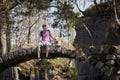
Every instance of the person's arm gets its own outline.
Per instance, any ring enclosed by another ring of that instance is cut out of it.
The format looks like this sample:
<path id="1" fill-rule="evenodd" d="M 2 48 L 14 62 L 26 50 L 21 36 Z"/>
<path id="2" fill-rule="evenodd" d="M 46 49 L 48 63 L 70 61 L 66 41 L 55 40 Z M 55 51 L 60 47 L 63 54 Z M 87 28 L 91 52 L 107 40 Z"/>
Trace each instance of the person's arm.
<path id="1" fill-rule="evenodd" d="M 56 39 L 50 31 L 50 37 L 55 40 L 56 40 Z"/>
<path id="2" fill-rule="evenodd" d="M 39 41 L 42 41 L 42 37 L 40 35 Z"/>
<path id="3" fill-rule="evenodd" d="M 50 33 L 50 37 L 53 39 L 55 44 L 59 44 L 58 43 L 57 39 L 53 36 L 51 32 Z"/>

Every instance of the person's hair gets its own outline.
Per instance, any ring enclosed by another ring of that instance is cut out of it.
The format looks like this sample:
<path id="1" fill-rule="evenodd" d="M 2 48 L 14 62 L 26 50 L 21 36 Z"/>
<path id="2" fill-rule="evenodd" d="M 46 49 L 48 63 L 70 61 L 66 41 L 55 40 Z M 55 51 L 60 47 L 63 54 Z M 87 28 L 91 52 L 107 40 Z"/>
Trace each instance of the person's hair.
<path id="1" fill-rule="evenodd" d="M 48 26 L 45 24 L 42 25 L 43 28 Z"/>

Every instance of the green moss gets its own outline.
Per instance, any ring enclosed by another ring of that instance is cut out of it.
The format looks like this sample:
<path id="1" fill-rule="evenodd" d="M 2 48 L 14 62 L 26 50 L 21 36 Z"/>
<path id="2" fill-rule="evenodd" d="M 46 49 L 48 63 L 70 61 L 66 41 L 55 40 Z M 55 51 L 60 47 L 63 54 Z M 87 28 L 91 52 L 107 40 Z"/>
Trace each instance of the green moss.
<path id="1" fill-rule="evenodd" d="M 95 10 L 96 6 L 92 6 L 88 7 L 85 11 L 90 11 Z"/>
<path id="2" fill-rule="evenodd" d="M 100 16 L 105 17 L 110 16 L 113 12 L 113 7 L 111 2 L 105 2 L 107 3 L 103 3 L 96 5 L 94 5 L 86 9 L 85 12 L 89 13 L 87 14 L 92 14 L 93 16 L 97 15 L 95 16 Z"/>
<path id="3" fill-rule="evenodd" d="M 70 80 L 77 80 L 77 71 L 74 64 L 73 63 L 73 67 L 69 67 L 68 63 L 69 61 L 69 59 L 65 58 L 59 58 L 55 59 L 52 59 L 48 61 L 52 64 L 50 65 L 55 67 L 53 68 L 60 68 L 62 72 L 62 73 L 66 73 L 67 79 Z M 53 73 L 52 76 L 55 76 Z"/>
<path id="4" fill-rule="evenodd" d="M 51 63 L 51 65 L 59 65 L 63 66 L 67 64 L 68 64 L 69 60 L 68 58 L 58 58 L 54 59 L 49 59 L 51 60 L 47 61 Z"/>
<path id="5" fill-rule="evenodd" d="M 77 80 L 77 72 L 75 68 L 69 68 L 69 72 L 71 76 L 70 80 Z"/>

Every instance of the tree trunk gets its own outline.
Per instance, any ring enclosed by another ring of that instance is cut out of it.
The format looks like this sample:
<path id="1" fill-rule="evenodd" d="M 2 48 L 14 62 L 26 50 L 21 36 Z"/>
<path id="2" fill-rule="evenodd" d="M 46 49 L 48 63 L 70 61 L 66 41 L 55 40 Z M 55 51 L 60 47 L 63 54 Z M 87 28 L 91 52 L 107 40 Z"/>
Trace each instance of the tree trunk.
<path id="1" fill-rule="evenodd" d="M 0 55 L 2 55 L 2 45 L 1 38 L 1 34 L 0 36 Z"/>
<path id="2" fill-rule="evenodd" d="M 11 48 L 11 38 L 10 34 L 11 26 L 9 24 L 7 28 L 6 34 L 7 40 L 6 38 L 7 42 L 6 40 L 7 44 L 7 51 L 10 52 Z"/>
<path id="3" fill-rule="evenodd" d="M 28 45 L 31 41 L 31 27 L 29 27 L 28 32 Z"/>
<path id="4" fill-rule="evenodd" d="M 49 80 L 48 77 L 48 70 L 46 66 L 45 71 L 45 80 Z"/>
<path id="5" fill-rule="evenodd" d="M 6 54 L 7 52 L 7 42 L 6 33 L 7 27 L 8 26 L 4 25 L 1 30 L 0 33 L 1 31 L 1 36 L 0 34 L 1 38 L 1 46 L 2 44 L 0 51 L 1 49 L 1 54 L 2 56 Z M 10 68 L 4 71 L 4 72 L 0 74 L 0 80 L 14 80 L 12 72 L 13 72 L 13 68 Z M 9 51 L 9 50 L 8 49 L 8 51 Z"/>
<path id="6" fill-rule="evenodd" d="M 5 23 L 0 32 L 1 34 L 1 46 L 2 44 L 1 51 L 2 49 L 1 53 L 2 51 L 1 55 L 5 55 L 7 51 L 7 47 L 6 36 L 6 31 L 7 27 Z"/>
<path id="7" fill-rule="evenodd" d="M 6 13 L 1 14 L 0 17 L 2 17 L 2 21 L 1 19 L 2 23 L 1 24 L 3 25 L 0 25 L 0 56 L 3 55 L 4 55 L 9 52 L 11 47 L 9 46 L 11 46 L 10 41 L 10 35 L 7 34 L 9 34 L 10 30 L 10 28 L 7 28 L 7 24 L 8 18 L 9 14 L 8 16 L 9 11 L 19 4 L 18 1 L 8 0 L 7 1 L 5 0 L 4 1 L 6 5 L 5 9 L 2 9 L 6 11 L 1 11 Z M 18 80 L 16 79 L 15 78 L 16 73 L 14 72 L 16 71 L 13 67 L 11 68 L 10 68 L 1 73 L 0 74 L 0 80 Z M 25 0 L 20 0 L 20 2 L 23 2 Z M 0 1 L 3 2 L 3 1 L 4 0 Z M 7 31 L 8 33 L 6 33 Z"/>
<path id="8" fill-rule="evenodd" d="M 31 35 L 31 21 L 30 16 L 29 14 L 28 21 L 28 31 L 27 38 L 28 36 L 27 40 L 28 39 L 27 43 L 28 41 L 28 45 L 31 41 L 31 37 L 30 39 Z"/>
<path id="9" fill-rule="evenodd" d="M 10 24 L 7 24 L 8 19 L 7 15 L 8 16 L 7 12 L 5 17 L 3 17 L 5 21 L 3 24 L 3 25 L 0 31 L 0 43 L 1 47 L 0 48 L 1 56 L 3 56 L 10 52 L 10 45 L 11 47 L 10 40 L 10 26 L 7 26 Z M 15 68 L 13 67 L 9 67 L 11 68 L 6 69 L 4 72 L 0 73 L 0 80 L 19 80 L 17 79 L 16 78 L 17 73 L 15 72 L 17 72 Z"/>

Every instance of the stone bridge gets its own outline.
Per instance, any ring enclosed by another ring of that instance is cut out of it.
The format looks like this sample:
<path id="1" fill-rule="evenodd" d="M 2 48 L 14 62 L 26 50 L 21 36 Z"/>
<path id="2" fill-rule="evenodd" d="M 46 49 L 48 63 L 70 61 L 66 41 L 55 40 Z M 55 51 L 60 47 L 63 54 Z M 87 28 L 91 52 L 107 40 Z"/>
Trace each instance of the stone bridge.
<path id="1" fill-rule="evenodd" d="M 49 55 L 48 59 L 49 58 L 63 57 L 70 58 L 75 58 L 76 60 L 83 61 L 90 64 L 96 68 L 101 73 L 105 74 L 107 76 L 111 76 L 113 73 L 116 74 L 120 75 L 120 50 L 120 46 L 110 46 L 112 47 L 106 46 L 102 46 L 89 48 L 89 51 L 92 53 L 89 55 L 85 55 L 83 51 L 81 49 L 75 50 L 70 50 L 60 46 L 51 46 L 51 49 Z M 33 59 L 37 59 L 37 48 L 35 47 L 36 48 L 23 49 L 8 53 L 7 54 L 0 57 L 0 72 L 1 72 L 8 68 L 12 66 L 15 66 L 20 63 L 23 62 Z M 42 59 L 45 58 L 45 52 L 42 51 L 41 56 Z M 118 79 L 115 80 L 119 80 L 120 76 Z"/>
<path id="2" fill-rule="evenodd" d="M 9 67 L 14 66 L 22 62 L 23 62 L 33 59 L 37 59 L 37 47 L 33 48 L 34 47 L 27 49 L 21 49 L 13 52 L 7 53 L 7 54 L 0 57 L 0 72 L 8 68 Z M 70 58 L 74 58 L 75 57 L 75 53 L 74 50 L 70 50 L 60 46 L 53 46 L 55 47 L 51 46 L 51 49 L 49 53 L 49 57 L 48 58 L 64 57 Z M 41 52 L 41 58 L 45 58 L 45 52 Z"/>

